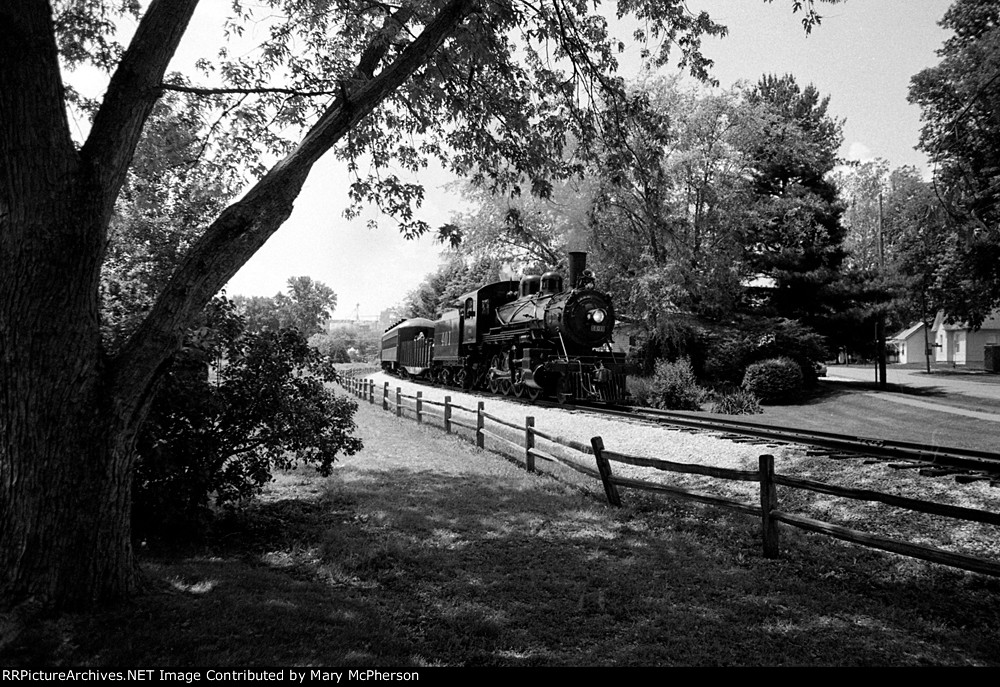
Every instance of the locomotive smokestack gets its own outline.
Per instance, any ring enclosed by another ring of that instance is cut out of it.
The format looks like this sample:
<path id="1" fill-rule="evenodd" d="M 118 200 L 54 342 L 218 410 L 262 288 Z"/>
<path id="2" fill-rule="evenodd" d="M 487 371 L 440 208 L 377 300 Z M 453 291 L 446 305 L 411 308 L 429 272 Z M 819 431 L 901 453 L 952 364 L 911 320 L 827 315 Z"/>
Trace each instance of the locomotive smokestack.
<path id="1" fill-rule="evenodd" d="M 582 275 L 586 267 L 586 259 L 587 253 L 584 251 L 569 251 L 569 257 L 568 280 L 570 289 L 577 288 L 577 282 Z"/>

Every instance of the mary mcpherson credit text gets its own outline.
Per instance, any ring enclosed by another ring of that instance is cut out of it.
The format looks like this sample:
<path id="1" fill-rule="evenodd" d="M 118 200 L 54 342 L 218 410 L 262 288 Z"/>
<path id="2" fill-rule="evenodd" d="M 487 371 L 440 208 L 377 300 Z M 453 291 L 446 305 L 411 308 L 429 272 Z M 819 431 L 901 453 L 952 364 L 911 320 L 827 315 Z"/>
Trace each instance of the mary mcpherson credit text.
<path id="1" fill-rule="evenodd" d="M 231 670 L 171 671 L 159 669 L 146 669 L 121 671 L 83 670 L 45 670 L 5 669 L 0 672 L 3 681 L 102 681 L 107 680 L 199 682 L 203 680 L 212 681 L 285 682 L 301 683 L 319 681 L 337 684 L 344 682 L 390 681 L 419 681 L 418 671 L 385 671 L 358 669 L 339 671 L 316 669 L 299 670 L 293 669 L 269 670 Z"/>

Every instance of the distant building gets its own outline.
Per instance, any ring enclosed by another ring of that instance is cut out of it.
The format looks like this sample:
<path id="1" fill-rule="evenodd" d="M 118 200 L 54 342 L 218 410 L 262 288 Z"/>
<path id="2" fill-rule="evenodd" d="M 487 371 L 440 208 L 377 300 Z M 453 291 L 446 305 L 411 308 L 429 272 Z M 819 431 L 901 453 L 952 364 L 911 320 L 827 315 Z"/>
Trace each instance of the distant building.
<path id="1" fill-rule="evenodd" d="M 895 349 L 897 360 L 890 362 L 897 362 L 901 364 L 926 362 L 925 346 L 934 342 L 934 334 L 927 334 L 925 339 L 925 326 L 924 322 L 919 322 L 887 339 L 887 344 Z"/>
<path id="2" fill-rule="evenodd" d="M 931 329 L 936 349 L 936 362 L 957 365 L 983 365 L 985 358 L 985 346 L 991 344 L 1000 344 L 1000 309 L 986 318 L 978 330 L 974 330 L 966 323 L 946 324 L 943 311 L 939 312 Z"/>
<path id="3" fill-rule="evenodd" d="M 360 329 L 362 330 L 375 329 L 378 325 L 378 320 L 367 318 L 365 319 L 343 319 L 329 320 L 327 324 L 327 331 L 330 333 L 340 330 L 350 330 L 355 331 Z"/>

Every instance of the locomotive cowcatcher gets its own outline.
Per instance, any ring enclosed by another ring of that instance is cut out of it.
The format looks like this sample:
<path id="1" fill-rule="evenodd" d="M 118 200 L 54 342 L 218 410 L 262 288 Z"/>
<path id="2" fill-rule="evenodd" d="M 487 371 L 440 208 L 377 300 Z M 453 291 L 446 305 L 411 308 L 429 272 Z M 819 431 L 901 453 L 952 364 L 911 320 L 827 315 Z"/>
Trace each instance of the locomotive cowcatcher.
<path id="1" fill-rule="evenodd" d="M 614 351 L 611 339 L 616 318 L 610 297 L 594 288 L 594 273 L 586 269 L 586 252 L 570 252 L 568 284 L 557 271 L 489 284 L 463 295 L 456 308 L 446 311 L 434 322 L 421 318 L 406 319 L 388 328 L 382 338 L 381 363 L 385 371 L 422 377 L 441 384 L 468 389 L 487 388 L 495 392 L 526 398 L 552 397 L 560 401 L 583 400 L 615 404 L 625 401 L 627 394 L 623 354 Z"/>

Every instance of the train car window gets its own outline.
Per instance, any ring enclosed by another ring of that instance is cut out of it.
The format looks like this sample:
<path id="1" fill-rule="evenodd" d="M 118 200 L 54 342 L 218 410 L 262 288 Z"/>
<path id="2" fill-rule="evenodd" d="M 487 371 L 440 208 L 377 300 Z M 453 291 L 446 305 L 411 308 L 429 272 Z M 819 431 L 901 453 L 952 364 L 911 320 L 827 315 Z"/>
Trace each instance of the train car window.
<path id="1" fill-rule="evenodd" d="M 465 301 L 465 317 L 471 317 L 475 316 L 474 305 L 473 299 L 469 298 Z"/>

